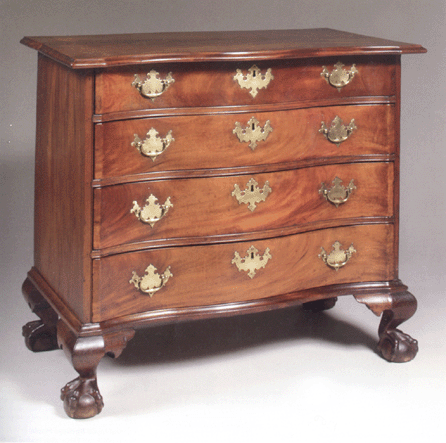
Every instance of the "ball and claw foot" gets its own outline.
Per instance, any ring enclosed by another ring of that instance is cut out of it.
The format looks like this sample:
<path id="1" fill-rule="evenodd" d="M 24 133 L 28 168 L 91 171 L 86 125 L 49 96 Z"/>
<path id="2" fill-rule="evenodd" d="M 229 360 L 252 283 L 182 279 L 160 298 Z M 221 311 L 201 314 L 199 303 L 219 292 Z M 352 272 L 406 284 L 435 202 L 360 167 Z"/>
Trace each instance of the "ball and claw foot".
<path id="1" fill-rule="evenodd" d="M 28 349 L 34 352 L 40 352 L 58 349 L 57 334 L 57 327 L 58 315 L 48 303 L 33 283 L 30 278 L 26 278 L 22 286 L 22 293 L 32 312 L 38 316 L 39 320 L 32 321 L 23 326 L 22 333 L 25 339 L 25 343 Z"/>
<path id="2" fill-rule="evenodd" d="M 416 355 L 418 351 L 418 342 L 407 334 L 398 329 L 386 331 L 382 336 L 378 344 L 378 349 L 384 359 L 388 360 L 390 362 L 395 362 L 399 363 L 411 361 Z"/>
<path id="3" fill-rule="evenodd" d="M 35 320 L 37 321 L 32 321 L 23 326 L 22 330 L 22 334 L 25 338 L 25 343 L 28 349 L 34 352 L 40 352 L 58 349 L 56 325 L 47 325 L 41 320 Z"/>
<path id="4" fill-rule="evenodd" d="M 98 388 L 96 378 L 89 378 L 87 379 L 79 377 L 66 384 L 66 385 L 61 391 L 61 398 L 64 403 L 64 407 L 65 411 L 69 417 L 77 419 L 90 418 L 100 413 L 104 405 L 103 400 Z"/>
<path id="5" fill-rule="evenodd" d="M 399 280 L 393 283 L 389 289 L 384 288 L 375 294 L 370 292 L 368 293 L 354 295 L 357 302 L 365 304 L 374 314 L 378 316 L 382 315 L 378 331 L 379 340 L 377 348 L 380 355 L 386 360 L 390 362 L 402 363 L 412 361 L 418 353 L 418 342 L 410 336 L 397 328 L 404 322 L 411 318 L 417 310 L 417 302 L 415 298 Z"/>

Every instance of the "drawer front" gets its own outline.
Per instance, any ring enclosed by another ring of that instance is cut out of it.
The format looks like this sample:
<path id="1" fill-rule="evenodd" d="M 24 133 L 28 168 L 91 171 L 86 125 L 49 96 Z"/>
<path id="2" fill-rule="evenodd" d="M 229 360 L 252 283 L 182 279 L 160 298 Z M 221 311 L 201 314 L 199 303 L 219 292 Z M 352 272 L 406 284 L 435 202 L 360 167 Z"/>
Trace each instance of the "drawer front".
<path id="1" fill-rule="evenodd" d="M 394 175 L 392 162 L 386 163 L 371 162 L 323 166 L 270 173 L 209 178 L 167 180 L 111 186 L 95 190 L 95 248 L 100 249 L 127 243 L 147 241 L 166 238 L 186 238 L 260 231 L 288 227 L 306 223 L 355 217 L 393 216 L 393 187 Z M 337 176 L 343 183 L 333 183 Z"/>
<path id="2" fill-rule="evenodd" d="M 141 67 L 123 68 L 99 71 L 96 77 L 96 114 L 142 110 L 156 110 L 164 108 L 188 108 L 214 106 L 230 106 L 309 101 L 324 99 L 341 100 L 346 97 L 365 96 L 390 96 L 395 94 L 395 58 L 382 56 L 366 57 L 352 57 L 330 58 L 277 61 L 258 61 L 246 62 L 171 64 L 148 65 Z M 349 82 L 339 90 L 328 82 L 323 72 L 330 76 L 329 80 L 335 83 L 337 69 L 333 66 L 341 61 L 346 71 L 344 81 L 349 77 L 348 73 L 354 64 L 357 71 Z M 146 93 L 149 98 L 143 96 L 135 86 L 135 74 L 140 85 L 148 80 Z M 252 86 L 244 89 L 234 77 L 241 70 L 242 84 L 247 83 Z M 254 70 L 249 77 L 249 71 L 254 65 L 260 69 L 254 78 Z M 265 76 L 270 68 L 273 78 L 268 80 Z"/>
<path id="3" fill-rule="evenodd" d="M 102 321 L 130 314 L 172 308 L 202 306 L 261 299 L 315 287 L 341 283 L 390 280 L 394 278 L 393 255 L 393 225 L 362 225 L 350 227 L 322 230 L 280 238 L 227 244 L 170 248 L 116 255 L 98 260 L 93 309 L 93 321 Z M 340 242 L 339 251 L 346 250 L 353 246 L 350 258 L 338 256 L 338 260 L 347 263 L 336 271 L 325 263 L 320 256 L 324 249 L 331 263 L 333 256 L 332 252 L 335 242 Z M 162 287 L 151 296 L 142 292 L 135 285 L 144 289 Z M 250 257 L 255 258 L 251 278 L 243 263 L 247 268 Z M 165 281 L 159 276 L 164 275 Z M 153 281 L 150 285 L 150 275 Z"/>
<path id="4" fill-rule="evenodd" d="M 316 159 L 325 157 L 387 154 L 395 152 L 395 109 L 393 105 L 352 105 L 283 111 L 203 116 L 190 116 L 155 118 L 121 121 L 96 125 L 95 140 L 95 175 L 97 179 L 160 171 L 223 168 L 257 165 L 274 164 L 298 160 Z M 331 127 L 337 116 L 341 119 L 349 137 L 339 143 L 328 140 L 336 138 L 337 132 Z M 237 121 L 246 135 L 237 136 Z M 322 121 L 329 132 L 324 134 Z M 255 135 L 249 138 L 253 126 Z M 255 124 L 253 117 L 260 123 Z"/>

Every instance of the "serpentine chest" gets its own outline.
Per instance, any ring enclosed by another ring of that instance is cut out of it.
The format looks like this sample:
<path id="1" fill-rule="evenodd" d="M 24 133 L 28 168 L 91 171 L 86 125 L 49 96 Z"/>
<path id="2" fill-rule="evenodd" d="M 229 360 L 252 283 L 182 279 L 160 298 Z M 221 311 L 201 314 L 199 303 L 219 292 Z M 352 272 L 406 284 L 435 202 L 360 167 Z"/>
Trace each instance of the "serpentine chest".
<path id="1" fill-rule="evenodd" d="M 35 352 L 62 347 L 80 376 L 61 389 L 67 415 L 76 418 L 92 417 L 104 406 L 96 378 L 96 367 L 104 355 L 118 357 L 137 329 L 162 323 L 250 313 L 300 304 L 310 311 L 332 308 L 338 296 L 351 295 L 381 317 L 378 348 L 385 359 L 400 362 L 411 360 L 418 350 L 417 341 L 395 328 L 415 313 L 416 300 L 398 278 L 400 54 L 426 52 L 419 46 L 326 29 L 307 30 L 145 34 L 61 37 L 25 37 L 21 42 L 39 51 L 38 62 L 35 205 L 35 262 L 22 288 L 26 299 L 40 319 L 23 326 L 27 346 Z"/>

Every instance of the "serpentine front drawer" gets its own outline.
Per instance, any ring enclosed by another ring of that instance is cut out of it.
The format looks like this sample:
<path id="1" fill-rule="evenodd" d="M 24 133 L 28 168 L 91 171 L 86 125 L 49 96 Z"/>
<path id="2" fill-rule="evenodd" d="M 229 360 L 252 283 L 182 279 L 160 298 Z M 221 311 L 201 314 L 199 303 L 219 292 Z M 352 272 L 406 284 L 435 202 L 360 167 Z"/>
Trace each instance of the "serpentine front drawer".
<path id="1" fill-rule="evenodd" d="M 346 98 L 361 96 L 394 96 L 396 89 L 396 74 L 393 57 L 384 56 L 375 57 L 373 61 L 369 57 L 359 56 L 352 57 L 344 56 L 340 57 L 315 58 L 282 61 L 272 60 L 258 60 L 222 63 L 160 64 L 155 63 L 143 66 L 122 68 L 100 71 L 96 77 L 96 114 L 108 114 L 117 112 L 142 110 L 156 114 L 165 108 L 189 108 L 287 103 L 318 100 L 339 101 Z M 253 78 L 259 80 L 254 83 Z"/>
<path id="2" fill-rule="evenodd" d="M 121 185 L 109 186 L 95 190 L 95 233 L 94 248 L 99 249 L 117 247 L 124 244 L 146 242 L 150 247 L 150 241 L 176 238 L 189 243 L 195 237 L 214 237 L 223 235 L 278 230 L 305 225 L 306 229 L 321 223 L 334 225 L 348 218 L 393 217 L 393 162 L 372 162 L 343 164 L 288 170 L 270 173 L 221 177 L 153 181 Z"/>
<path id="3" fill-rule="evenodd" d="M 93 313 L 93 321 L 99 322 L 132 314 L 144 312 L 156 314 L 156 310 L 216 305 L 256 300 L 292 293 L 317 286 L 357 282 L 390 280 L 394 278 L 393 263 L 393 230 L 390 224 L 378 225 L 365 225 L 323 230 L 282 237 L 217 245 L 170 248 L 123 254 L 102 258 L 97 264 Z M 336 252 L 335 242 L 340 242 L 338 255 L 342 256 L 343 267 L 337 271 L 323 261 L 323 251 L 328 255 Z M 355 252 L 344 254 L 353 245 Z"/>
<path id="4" fill-rule="evenodd" d="M 95 125 L 95 179 L 110 178 L 165 171 L 203 170 L 280 164 L 293 161 L 310 160 L 338 157 L 389 155 L 395 153 L 397 143 L 395 129 L 396 110 L 394 105 L 352 105 L 348 106 L 323 107 L 278 111 L 215 115 L 179 116 L 125 120 Z"/>

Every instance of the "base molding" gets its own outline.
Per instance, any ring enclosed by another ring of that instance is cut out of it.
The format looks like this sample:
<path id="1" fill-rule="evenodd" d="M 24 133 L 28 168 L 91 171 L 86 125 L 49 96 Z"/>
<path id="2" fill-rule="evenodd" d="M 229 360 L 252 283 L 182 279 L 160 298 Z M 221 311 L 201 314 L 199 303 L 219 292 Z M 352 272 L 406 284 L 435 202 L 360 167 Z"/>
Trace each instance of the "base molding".
<path id="1" fill-rule="evenodd" d="M 28 274 L 25 282 L 30 289 L 37 292 L 76 335 L 87 337 L 116 332 L 123 328 L 137 329 L 174 322 L 189 321 L 219 317 L 227 317 L 267 311 L 301 305 L 348 295 L 354 296 L 357 301 L 366 305 L 378 316 L 392 304 L 392 294 L 405 293 L 409 288 L 399 280 L 371 282 L 357 282 L 313 288 L 266 298 L 226 304 L 198 306 L 183 308 L 173 308 L 137 313 L 96 323 L 90 322 L 84 323 L 70 310 L 37 269 L 33 267 Z"/>

